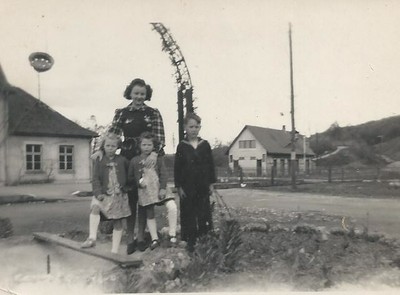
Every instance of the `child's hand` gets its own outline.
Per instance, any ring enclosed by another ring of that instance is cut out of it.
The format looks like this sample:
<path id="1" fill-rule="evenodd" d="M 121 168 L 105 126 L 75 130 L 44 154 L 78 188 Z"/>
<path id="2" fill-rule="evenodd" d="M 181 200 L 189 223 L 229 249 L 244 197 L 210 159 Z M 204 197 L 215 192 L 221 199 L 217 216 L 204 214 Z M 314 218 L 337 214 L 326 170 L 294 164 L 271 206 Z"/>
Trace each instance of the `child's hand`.
<path id="1" fill-rule="evenodd" d="M 159 194 L 159 196 L 160 200 L 164 200 L 166 196 L 166 190 L 164 189 L 160 189 Z"/>
<path id="2" fill-rule="evenodd" d="M 127 193 L 133 189 L 129 186 L 121 186 L 120 189 L 122 193 Z"/>
<path id="3" fill-rule="evenodd" d="M 187 197 L 185 193 L 181 187 L 179 187 L 178 190 L 178 194 L 180 198 L 181 199 L 185 199 Z"/>
<path id="4" fill-rule="evenodd" d="M 100 150 L 97 151 L 93 154 L 92 154 L 90 158 L 93 160 L 99 159 L 101 161 L 103 156 L 103 152 Z"/>
<path id="5" fill-rule="evenodd" d="M 214 194 L 215 191 L 214 184 L 210 184 L 209 187 L 210 194 Z"/>
<path id="6" fill-rule="evenodd" d="M 101 195 L 96 196 L 96 199 L 100 201 L 103 201 L 105 197 L 105 195 L 103 194 L 99 194 Z"/>
<path id="7" fill-rule="evenodd" d="M 146 184 L 143 178 L 142 177 L 139 181 L 139 187 L 142 188 L 146 188 Z"/>

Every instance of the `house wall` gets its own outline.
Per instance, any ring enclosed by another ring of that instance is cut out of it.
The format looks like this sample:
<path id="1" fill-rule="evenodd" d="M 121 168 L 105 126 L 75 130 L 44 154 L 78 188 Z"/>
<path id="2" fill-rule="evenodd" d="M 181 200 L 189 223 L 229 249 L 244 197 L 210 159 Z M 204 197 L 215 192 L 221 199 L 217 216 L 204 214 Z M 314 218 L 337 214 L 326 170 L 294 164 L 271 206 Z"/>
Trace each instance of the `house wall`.
<path id="1" fill-rule="evenodd" d="M 43 137 L 25 136 L 9 136 L 7 143 L 7 156 L 8 170 L 7 172 L 8 184 L 13 184 L 29 182 L 52 180 L 56 182 L 62 182 L 89 181 L 91 176 L 90 157 L 90 139 L 72 138 Z M 25 148 L 26 144 L 38 144 L 42 145 L 42 171 L 34 172 L 30 171 L 26 171 L 26 153 Z M 59 170 L 59 145 L 73 145 L 73 170 L 68 172 Z"/>
<path id="2" fill-rule="evenodd" d="M 263 154 L 266 154 L 266 151 L 249 130 L 245 129 L 240 136 L 232 146 L 229 151 L 229 166 L 232 170 L 234 167 L 234 160 L 238 160 L 238 164 L 240 165 L 244 172 L 251 173 L 256 173 L 257 169 L 257 159 L 261 161 L 261 167 L 262 175 L 265 175 L 267 167 L 265 162 L 262 161 L 263 157 Z M 256 148 L 239 148 L 239 140 L 256 140 Z M 252 156 L 256 159 L 251 159 Z M 240 159 L 242 157 L 245 159 Z"/>
<path id="3" fill-rule="evenodd" d="M 281 176 L 289 175 L 290 157 L 289 155 L 282 155 L 280 156 L 269 156 L 268 159 L 268 164 L 269 164 L 271 168 L 274 164 L 274 160 L 276 160 L 276 175 Z M 307 157 L 305 161 L 303 157 L 304 156 L 301 156 L 297 155 L 298 164 L 296 164 L 297 166 L 298 172 L 303 174 L 306 173 L 308 174 L 313 172 L 315 169 L 315 164 L 313 160 L 312 162 L 312 157 Z"/>
<path id="4" fill-rule="evenodd" d="M 8 127 L 8 121 L 7 116 L 8 116 L 6 100 L 3 94 L 0 91 L 0 186 L 6 184 L 6 160 L 5 162 L 6 156 L 6 138 Z"/>
<path id="5" fill-rule="evenodd" d="M 289 175 L 290 158 L 290 154 L 284 155 L 270 155 L 255 138 L 251 132 L 247 129 L 245 129 L 232 146 L 229 151 L 229 167 L 234 171 L 234 161 L 237 160 L 244 173 L 248 175 L 257 175 L 257 159 L 261 161 L 261 175 L 266 176 L 271 175 L 273 164 L 276 159 L 276 175 L 280 176 Z M 256 148 L 239 148 L 239 140 L 256 140 Z M 298 155 L 297 158 L 299 162 L 298 167 L 298 172 L 302 173 L 306 172 L 303 157 Z M 311 173 L 315 168 L 315 163 L 308 157 L 307 157 L 309 164 L 308 172 Z M 265 158 L 267 161 L 263 161 L 263 154 L 266 154 Z M 241 156 L 245 159 L 240 160 Z"/>

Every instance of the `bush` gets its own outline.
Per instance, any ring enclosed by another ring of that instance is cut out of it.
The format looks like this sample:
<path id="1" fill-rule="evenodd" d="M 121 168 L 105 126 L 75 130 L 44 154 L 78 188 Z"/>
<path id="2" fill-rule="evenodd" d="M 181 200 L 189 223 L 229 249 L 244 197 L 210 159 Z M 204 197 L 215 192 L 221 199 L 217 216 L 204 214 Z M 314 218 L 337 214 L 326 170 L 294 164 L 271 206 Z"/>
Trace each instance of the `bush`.
<path id="1" fill-rule="evenodd" d="M 184 275 L 182 279 L 189 284 L 198 283 L 205 284 L 210 279 L 214 277 L 213 274 L 220 272 L 230 272 L 234 271 L 241 257 L 241 247 L 242 243 L 240 226 L 238 221 L 234 219 L 223 219 L 220 223 L 220 227 L 218 232 L 212 232 L 199 238 L 196 245 L 191 262 L 183 272 Z"/>

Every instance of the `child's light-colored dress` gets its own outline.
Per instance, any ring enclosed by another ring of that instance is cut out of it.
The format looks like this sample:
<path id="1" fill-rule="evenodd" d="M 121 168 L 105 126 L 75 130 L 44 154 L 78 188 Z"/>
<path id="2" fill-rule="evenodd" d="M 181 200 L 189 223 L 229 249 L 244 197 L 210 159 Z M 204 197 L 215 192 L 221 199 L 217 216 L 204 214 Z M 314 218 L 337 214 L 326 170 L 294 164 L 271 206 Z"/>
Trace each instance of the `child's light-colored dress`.
<path id="1" fill-rule="evenodd" d="M 140 206 L 146 206 L 158 203 L 159 201 L 159 193 L 160 187 L 159 178 L 156 169 L 155 164 L 152 168 L 142 167 L 142 175 L 139 181 L 140 185 L 138 191 L 139 198 L 139 202 L 138 202 Z"/>
<path id="2" fill-rule="evenodd" d="M 131 215 L 127 193 L 121 190 L 122 186 L 118 180 L 117 169 L 124 169 L 123 165 L 117 161 L 110 161 L 107 163 L 98 163 L 101 164 L 95 167 L 101 170 L 107 170 L 105 171 L 99 171 L 98 175 L 103 176 L 103 195 L 106 195 L 102 201 L 98 200 L 94 196 L 92 200 L 91 206 L 97 205 L 100 209 L 101 213 L 108 219 L 118 219 L 127 217 Z"/>
<path id="3" fill-rule="evenodd" d="M 146 159 L 146 157 L 142 155 L 135 157 L 131 160 L 129 167 L 128 179 L 130 179 L 136 183 L 138 187 L 138 202 L 139 206 L 146 206 L 156 204 L 158 204 L 160 201 L 159 197 L 160 189 L 166 189 L 167 179 L 165 165 L 162 157 L 158 157 L 155 165 L 151 167 L 145 167 L 144 163 Z"/>

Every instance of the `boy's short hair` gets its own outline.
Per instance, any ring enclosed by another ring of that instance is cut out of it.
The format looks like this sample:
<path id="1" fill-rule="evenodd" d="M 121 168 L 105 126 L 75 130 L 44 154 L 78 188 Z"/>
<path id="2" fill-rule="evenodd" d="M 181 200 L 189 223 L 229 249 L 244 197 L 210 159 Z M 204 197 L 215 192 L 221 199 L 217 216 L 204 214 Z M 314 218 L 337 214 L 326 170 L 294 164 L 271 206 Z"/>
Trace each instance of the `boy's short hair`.
<path id="1" fill-rule="evenodd" d="M 155 135 L 152 133 L 147 131 L 145 132 L 144 132 L 140 135 L 139 140 L 139 144 L 141 143 L 143 139 L 148 139 L 152 140 L 154 146 L 155 146 L 157 142 L 156 139 Z"/>
<path id="2" fill-rule="evenodd" d="M 199 124 L 201 124 L 201 116 L 200 118 L 197 114 L 193 113 L 187 113 L 185 117 L 184 118 L 184 124 L 186 125 L 190 119 L 196 120 L 195 121 Z"/>
<path id="3" fill-rule="evenodd" d="M 101 143 L 100 149 L 104 150 L 104 147 L 106 139 L 112 140 L 113 141 L 117 141 L 117 145 L 119 149 L 120 148 L 122 144 L 122 140 L 121 136 L 112 132 L 105 133 L 103 141 Z"/>

